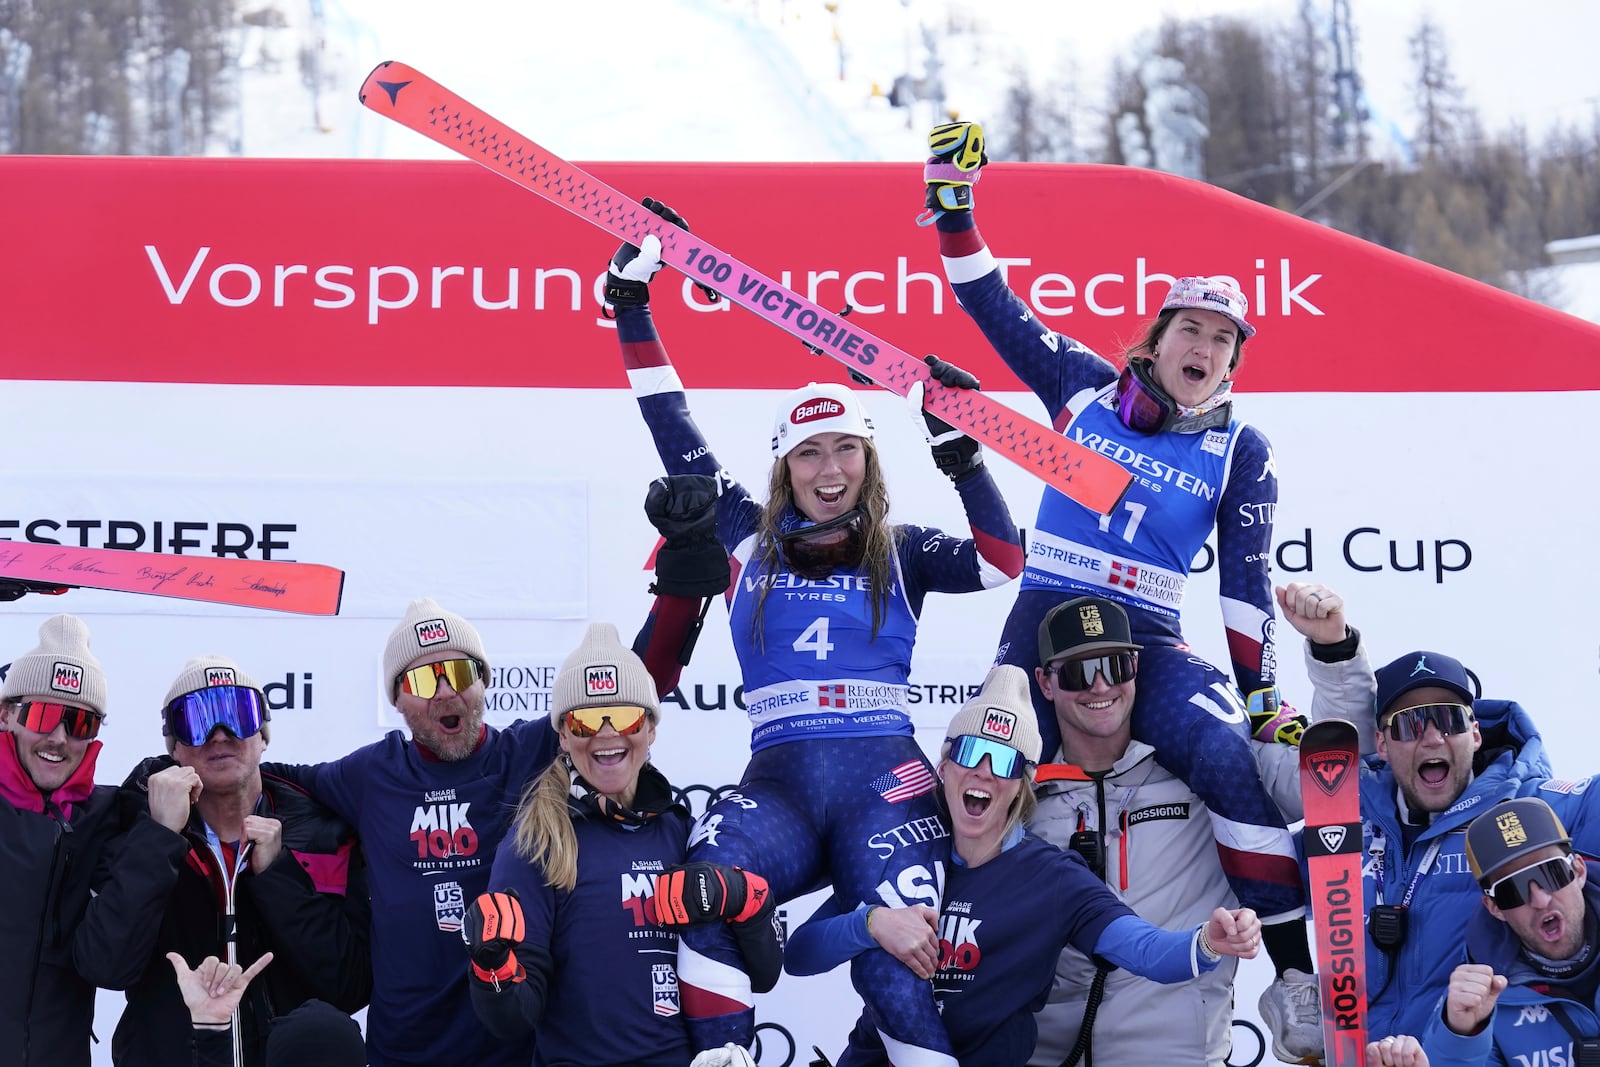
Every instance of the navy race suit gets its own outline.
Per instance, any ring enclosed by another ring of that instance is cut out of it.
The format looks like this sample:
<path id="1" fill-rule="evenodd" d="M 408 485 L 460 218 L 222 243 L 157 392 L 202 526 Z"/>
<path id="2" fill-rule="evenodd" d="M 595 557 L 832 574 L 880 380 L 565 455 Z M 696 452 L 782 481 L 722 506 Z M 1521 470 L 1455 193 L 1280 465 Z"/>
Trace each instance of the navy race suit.
<path id="1" fill-rule="evenodd" d="M 1020 537 L 987 470 L 980 466 L 956 483 L 974 535 L 960 539 L 923 526 L 896 526 L 890 595 L 883 623 L 874 634 L 867 568 L 806 580 L 780 566 L 774 574 L 760 573 L 757 531 L 762 506 L 731 478 L 718 502 L 717 535 L 733 557 L 732 632 L 753 725 L 753 755 L 737 792 L 720 800 L 698 822 L 690 839 L 690 857 L 737 865 L 763 874 L 780 903 L 828 884 L 849 908 L 869 899 L 896 906 L 919 902 L 938 907 L 949 844 L 934 801 L 935 777 L 914 737 L 906 702 L 917 617 L 928 592 L 971 592 L 1005 583 L 1021 570 Z M 668 474 L 719 474 L 719 465 L 690 417 L 681 384 L 656 334 L 647 307 L 618 309 L 618 334 L 632 385 Z M 732 935 L 723 923 L 687 930 L 680 950 L 679 975 L 693 1046 L 705 1050 L 733 1040 L 748 1047 L 753 1037 L 753 994 Z M 883 951 L 856 957 L 851 976 L 872 1021 L 909 1066 L 955 1064 L 929 986 Z M 763 585 L 770 587 L 757 613 Z"/>
<path id="2" fill-rule="evenodd" d="M 1037 628 L 1050 607 L 1085 594 L 1113 599 L 1128 610 L 1133 639 L 1143 646 L 1133 721 L 1134 735 L 1156 747 L 1160 760 L 1206 801 L 1225 871 L 1239 899 L 1269 922 L 1303 916 L 1303 900 L 1292 838 L 1255 772 L 1241 694 L 1275 686 L 1274 617 L 1269 562 L 1278 483 L 1270 445 L 1258 430 L 1239 421 L 1193 433 L 1140 434 L 1123 426 L 1113 409 L 1118 371 L 1086 346 L 1046 328 L 1011 290 L 967 211 L 938 218 L 940 248 L 947 276 L 959 301 L 1011 369 L 1037 394 L 1062 434 L 1120 463 L 1135 476 L 1125 500 L 1111 517 L 1098 516 L 1047 486 L 1040 505 L 1018 600 L 1004 628 L 996 660 L 1032 670 L 1037 664 Z M 1214 528 L 1224 624 L 1237 688 L 1219 669 L 1190 653 L 1181 629 L 1180 612 L 1189 569 Z M 1033 691 L 1046 753 L 1060 745 L 1054 712 L 1035 684 Z"/>

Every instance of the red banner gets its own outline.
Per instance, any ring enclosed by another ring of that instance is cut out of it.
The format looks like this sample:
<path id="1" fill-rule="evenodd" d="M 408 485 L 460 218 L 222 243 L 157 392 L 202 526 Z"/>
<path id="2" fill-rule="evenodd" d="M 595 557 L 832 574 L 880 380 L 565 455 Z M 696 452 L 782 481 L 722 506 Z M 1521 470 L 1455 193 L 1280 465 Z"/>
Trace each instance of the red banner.
<path id="1" fill-rule="evenodd" d="M 23 379 L 299 384 L 621 387 L 626 384 L 596 289 L 615 242 L 585 223 L 465 162 L 422 162 L 3 157 L 0 221 L 9 249 L 0 266 L 0 377 Z M 1589 390 L 1600 388 L 1600 327 L 1221 191 L 1152 171 L 1096 166 L 991 164 L 977 192 L 982 230 L 1017 290 L 1052 327 L 1113 355 L 1153 316 L 1173 274 L 1228 274 L 1242 285 L 1261 333 L 1247 345 L 1239 389 L 1260 392 Z M 934 233 L 913 225 L 921 206 L 920 167 L 901 164 L 610 164 L 592 165 L 597 176 L 634 196 L 654 195 L 684 212 L 698 232 L 820 304 L 853 307 L 866 328 L 913 352 L 937 352 L 977 372 L 989 388 L 1020 388 L 955 303 L 939 265 Z M 707 308 L 670 269 L 651 288 L 663 336 L 689 387 L 791 387 L 810 378 L 839 381 L 843 370 L 741 309 Z"/>

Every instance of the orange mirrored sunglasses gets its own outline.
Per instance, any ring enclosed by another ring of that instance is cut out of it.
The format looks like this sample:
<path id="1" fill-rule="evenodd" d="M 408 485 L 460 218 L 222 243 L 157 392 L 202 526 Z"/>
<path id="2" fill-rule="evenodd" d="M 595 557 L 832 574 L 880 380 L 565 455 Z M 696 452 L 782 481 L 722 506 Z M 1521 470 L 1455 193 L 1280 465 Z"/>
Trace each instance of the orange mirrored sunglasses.
<path id="1" fill-rule="evenodd" d="M 399 681 L 400 690 L 423 699 L 432 699 L 438 690 L 438 680 L 443 677 L 455 692 L 459 694 L 481 678 L 481 670 L 476 660 L 464 658 L 447 660 L 424 665 L 402 672 Z"/>
<path id="2" fill-rule="evenodd" d="M 629 735 L 639 732 L 648 714 L 644 707 L 622 705 L 581 708 L 568 711 L 564 717 L 569 731 L 576 737 L 594 737 L 608 721 L 619 735 Z"/>

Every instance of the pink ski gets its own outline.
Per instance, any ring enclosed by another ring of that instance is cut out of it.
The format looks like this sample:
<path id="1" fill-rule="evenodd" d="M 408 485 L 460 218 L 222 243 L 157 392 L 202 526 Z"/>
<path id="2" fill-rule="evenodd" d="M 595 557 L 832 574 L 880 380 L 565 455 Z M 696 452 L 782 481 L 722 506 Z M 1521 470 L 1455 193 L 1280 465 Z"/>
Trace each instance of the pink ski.
<path id="1" fill-rule="evenodd" d="M 281 561 L 260 561 L 228 557 L 194 556 L 77 547 L 18 541 L 0 541 L 0 601 L 14 600 L 27 593 L 60 593 L 72 588 L 89 588 L 146 594 L 312 615 L 336 615 L 341 603 L 344 571 L 326 565 Z"/>
<path id="2" fill-rule="evenodd" d="M 645 207 L 520 134 L 411 67 L 392 61 L 380 64 L 363 83 L 359 99 L 368 108 L 418 132 L 602 228 L 615 237 L 636 244 L 652 232 L 662 241 L 662 260 L 743 307 L 903 397 L 918 380 L 925 384 L 925 407 L 1098 514 L 1114 511 L 1132 479 L 1131 473 L 1118 464 L 974 390 L 949 389 L 931 378 L 924 362 L 808 300 L 715 247 L 704 238 L 671 225 Z"/>

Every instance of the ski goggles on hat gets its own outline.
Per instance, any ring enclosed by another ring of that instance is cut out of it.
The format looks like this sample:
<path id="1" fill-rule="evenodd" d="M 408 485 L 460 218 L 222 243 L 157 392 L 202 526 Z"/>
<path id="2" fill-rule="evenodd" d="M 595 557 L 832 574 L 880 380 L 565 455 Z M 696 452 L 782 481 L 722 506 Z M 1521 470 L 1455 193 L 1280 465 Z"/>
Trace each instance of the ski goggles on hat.
<path id="1" fill-rule="evenodd" d="M 1453 703 L 1437 703 L 1403 709 L 1392 714 L 1385 727 L 1392 740 L 1404 742 L 1420 740 L 1429 724 L 1435 726 L 1443 737 L 1466 732 L 1472 727 L 1472 710 L 1465 705 Z"/>
<path id="2" fill-rule="evenodd" d="M 20 728 L 42 734 L 51 734 L 58 725 L 64 724 L 66 736 L 78 740 L 90 740 L 96 737 L 104 716 L 84 708 L 61 703 L 36 701 L 19 702 L 14 705 L 16 709 L 14 721 Z"/>
<path id="3" fill-rule="evenodd" d="M 1093 657 L 1067 660 L 1056 665 L 1053 670 L 1058 686 L 1064 690 L 1076 692 L 1092 689 L 1096 675 L 1103 677 L 1108 687 L 1113 687 L 1135 679 L 1137 671 L 1137 655 L 1131 651 L 1120 651 Z"/>
<path id="4" fill-rule="evenodd" d="M 991 772 L 995 777 L 1010 779 L 1022 778 L 1027 761 L 1021 752 L 998 741 L 973 735 L 962 735 L 948 739 L 950 746 L 948 757 L 956 765 L 975 770 L 985 756 L 989 756 Z"/>
<path id="5" fill-rule="evenodd" d="M 1537 885 L 1548 894 L 1552 894 L 1572 883 L 1576 877 L 1571 855 L 1563 855 L 1524 867 L 1492 883 L 1484 892 L 1503 911 L 1519 908 L 1530 902 L 1532 885 Z"/>
<path id="6" fill-rule="evenodd" d="M 637 706 L 621 705 L 580 708 L 570 710 L 564 715 L 568 730 L 576 737 L 591 737 L 597 735 L 608 721 L 619 735 L 630 735 L 640 732 L 648 714 L 647 709 Z"/>
<path id="7" fill-rule="evenodd" d="M 400 691 L 425 699 L 432 699 L 437 692 L 439 679 L 443 678 L 456 693 L 461 693 L 481 678 L 482 674 L 478 661 L 468 658 L 460 658 L 427 664 L 404 671 L 399 678 Z"/>
<path id="8" fill-rule="evenodd" d="M 779 550 L 788 569 L 799 577 L 815 580 L 827 577 L 836 571 L 851 571 L 861 564 L 865 548 L 865 513 L 857 508 L 826 522 L 801 527 L 779 535 Z"/>
<path id="9" fill-rule="evenodd" d="M 236 738 L 247 738 L 256 735 L 269 716 L 262 693 L 252 688 L 240 686 L 215 686 L 197 690 L 174 699 L 164 710 L 165 732 L 183 744 L 196 747 L 204 745 L 219 726 Z"/>

